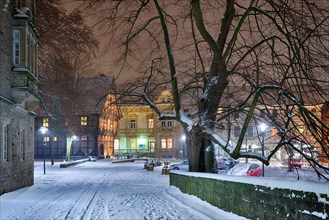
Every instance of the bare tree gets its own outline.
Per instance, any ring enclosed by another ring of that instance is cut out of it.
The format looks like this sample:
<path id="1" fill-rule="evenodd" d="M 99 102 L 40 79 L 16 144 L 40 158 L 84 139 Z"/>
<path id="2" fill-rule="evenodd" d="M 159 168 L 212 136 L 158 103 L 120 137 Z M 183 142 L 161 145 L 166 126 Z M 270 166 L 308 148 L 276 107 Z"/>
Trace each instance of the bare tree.
<path id="1" fill-rule="evenodd" d="M 254 158 L 268 165 L 278 151 L 284 148 L 296 151 L 313 164 L 328 172 L 328 168 L 316 159 L 297 147 L 295 143 L 303 143 L 311 147 L 316 146 L 320 161 L 328 160 L 328 126 L 306 106 L 321 107 L 324 102 L 328 100 L 328 56 L 329 12 L 324 1 L 307 0 L 293 1 L 242 0 L 202 1 L 197 0 L 185 1 L 134 0 L 118 1 L 83 0 L 84 5 L 91 10 L 91 16 L 98 17 L 99 25 L 107 35 L 108 42 L 120 46 L 118 51 L 122 54 L 117 64 L 121 64 L 123 68 L 132 61 L 140 64 L 140 72 L 144 74 L 141 79 L 129 85 L 130 90 L 122 93 L 127 96 L 131 95 L 140 97 L 158 113 L 160 119 L 170 118 L 179 121 L 184 128 L 187 136 L 188 155 L 191 171 L 202 171 L 200 164 L 200 151 L 213 144 L 217 144 L 233 158 Z M 257 126 L 261 121 L 265 122 L 275 130 L 276 142 L 266 149 L 266 153 L 246 152 L 242 148 L 248 127 L 251 123 Z M 170 85 L 173 92 L 174 104 L 174 114 L 164 114 L 158 110 L 149 97 L 160 83 Z M 243 123 L 236 143 L 230 142 L 232 115 L 238 112 L 243 116 Z M 224 135 L 218 135 L 224 127 L 228 132 Z M 183 110 L 187 104 L 191 107 L 188 112 Z M 276 117 L 271 113 L 276 108 Z M 324 176 L 318 169 L 319 176 Z"/>
<path id="2" fill-rule="evenodd" d="M 90 28 L 85 25 L 81 12 L 78 10 L 68 13 L 60 4 L 60 0 L 43 0 L 37 2 L 38 28 L 40 36 L 39 59 L 39 78 L 41 82 L 40 92 L 42 107 L 46 115 L 55 119 L 52 129 L 57 133 L 65 131 L 65 135 L 70 139 L 72 133 L 77 129 L 75 121 L 77 108 L 78 110 L 85 104 L 79 102 L 79 97 L 84 95 L 81 84 L 81 78 L 89 76 L 93 73 L 94 75 L 95 69 L 91 69 L 91 60 L 98 43 L 95 39 Z M 72 140 L 67 140 L 69 148 Z M 68 154 L 67 159 L 70 159 Z"/>

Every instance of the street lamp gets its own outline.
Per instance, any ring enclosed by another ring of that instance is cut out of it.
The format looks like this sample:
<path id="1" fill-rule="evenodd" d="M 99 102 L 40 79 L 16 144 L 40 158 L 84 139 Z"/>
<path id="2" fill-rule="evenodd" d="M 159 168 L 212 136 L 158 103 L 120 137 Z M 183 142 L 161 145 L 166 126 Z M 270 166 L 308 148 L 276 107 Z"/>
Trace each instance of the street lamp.
<path id="1" fill-rule="evenodd" d="M 268 125 L 264 123 L 262 123 L 259 125 L 262 137 L 262 144 L 261 142 L 262 148 L 262 155 L 264 158 L 264 149 L 265 145 L 264 147 L 265 138 L 266 130 L 268 127 Z M 264 162 L 262 162 L 262 175 L 264 178 Z"/>
<path id="2" fill-rule="evenodd" d="M 72 148 L 73 159 L 75 162 L 74 150 L 73 145 L 74 147 L 73 141 L 74 141 L 78 140 L 78 136 L 74 135 L 72 137 L 72 144 L 71 142 Z"/>
<path id="3" fill-rule="evenodd" d="M 185 157 L 184 159 L 185 155 L 186 141 L 186 135 L 182 135 L 180 139 L 181 139 L 182 143 L 182 158 L 184 162 Z"/>
<path id="4" fill-rule="evenodd" d="M 45 161 L 45 156 L 44 152 L 46 145 L 45 137 L 44 136 L 48 130 L 48 128 L 44 127 L 42 127 L 39 129 L 42 134 L 43 140 L 42 154 L 43 156 L 44 172 L 44 174 L 46 174 Z"/>

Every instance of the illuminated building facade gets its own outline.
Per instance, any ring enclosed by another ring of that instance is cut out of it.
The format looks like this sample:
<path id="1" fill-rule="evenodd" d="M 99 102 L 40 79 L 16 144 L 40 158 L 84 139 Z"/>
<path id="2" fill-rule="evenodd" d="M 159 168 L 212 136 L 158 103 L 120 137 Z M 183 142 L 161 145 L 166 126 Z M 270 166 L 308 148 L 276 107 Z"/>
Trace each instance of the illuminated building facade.
<path id="1" fill-rule="evenodd" d="M 122 117 L 119 122 L 119 126 L 117 138 L 115 140 L 115 145 L 114 147 L 116 156 L 128 156 L 132 155 L 147 156 L 159 158 L 183 158 L 183 154 L 186 159 L 186 148 L 184 148 L 184 141 L 182 140 L 183 132 L 181 125 L 174 120 L 159 120 L 157 114 L 147 105 L 140 105 L 124 104 L 120 106 Z M 155 102 L 156 106 L 164 113 L 173 113 L 172 93 L 168 90 L 163 90 Z"/>
<path id="2" fill-rule="evenodd" d="M 117 129 L 119 117 L 119 110 L 115 102 L 116 96 L 110 93 L 114 86 L 112 77 L 102 75 L 99 77 L 86 78 L 80 79 L 80 83 L 83 87 L 83 95 L 77 97 L 78 101 L 81 105 L 73 110 L 74 114 L 71 119 L 70 131 L 65 130 L 63 126 L 59 126 L 56 116 L 50 116 L 40 112 L 35 121 L 36 138 L 35 141 L 35 158 L 42 158 L 44 153 L 46 158 L 65 158 L 67 150 L 67 139 L 69 135 L 75 135 L 78 139 L 72 141 L 72 146 L 70 150 L 71 159 L 85 158 L 88 155 L 100 157 L 110 157 L 114 156 L 114 139 L 117 133 Z M 44 136 L 38 131 L 42 127 L 46 127 L 50 130 Z M 43 141 L 46 141 L 46 146 L 43 150 Z"/>

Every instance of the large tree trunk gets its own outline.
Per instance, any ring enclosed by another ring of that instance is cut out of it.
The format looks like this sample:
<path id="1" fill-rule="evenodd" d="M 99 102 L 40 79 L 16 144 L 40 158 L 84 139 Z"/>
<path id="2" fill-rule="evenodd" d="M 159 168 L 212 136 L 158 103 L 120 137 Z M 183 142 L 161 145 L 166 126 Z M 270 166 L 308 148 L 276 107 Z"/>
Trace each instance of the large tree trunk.
<path id="1" fill-rule="evenodd" d="M 192 127 L 192 128 L 187 134 L 186 145 L 187 143 L 187 151 L 189 163 L 189 171 L 194 172 L 208 172 L 215 173 L 218 171 L 215 167 L 215 163 L 211 163 L 211 168 L 206 170 L 206 153 L 210 153 L 211 155 L 215 155 L 211 152 L 206 152 L 207 147 L 211 146 L 211 142 L 202 132 L 202 128 L 198 125 L 196 125 Z"/>

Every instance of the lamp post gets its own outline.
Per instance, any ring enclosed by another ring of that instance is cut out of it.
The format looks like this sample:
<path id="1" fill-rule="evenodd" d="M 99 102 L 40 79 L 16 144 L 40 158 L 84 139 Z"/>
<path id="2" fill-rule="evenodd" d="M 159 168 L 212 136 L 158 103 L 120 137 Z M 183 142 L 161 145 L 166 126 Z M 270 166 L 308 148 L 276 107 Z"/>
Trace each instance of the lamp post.
<path id="1" fill-rule="evenodd" d="M 261 123 L 259 126 L 261 131 L 262 139 L 261 145 L 262 147 L 262 155 L 264 158 L 264 149 L 265 145 L 264 147 L 265 138 L 266 130 L 268 127 L 268 125 L 264 123 Z M 264 177 L 264 162 L 262 162 L 262 177 Z"/>
<path id="2" fill-rule="evenodd" d="M 74 148 L 73 149 L 74 143 L 73 145 L 74 141 L 78 140 L 78 136 L 74 135 L 72 137 L 72 147 L 71 145 L 72 149 L 73 159 L 75 162 Z"/>
<path id="3" fill-rule="evenodd" d="M 44 151 L 46 146 L 46 142 L 44 138 L 44 136 L 48 130 L 48 128 L 44 127 L 42 127 L 39 129 L 42 134 L 43 140 L 43 144 L 42 151 L 43 159 L 44 171 L 44 175 L 46 174 L 45 161 L 45 156 Z"/>
<path id="4" fill-rule="evenodd" d="M 182 159 L 184 162 L 185 157 L 185 153 L 186 143 L 186 135 L 182 135 L 184 136 L 181 136 L 182 146 Z"/>

